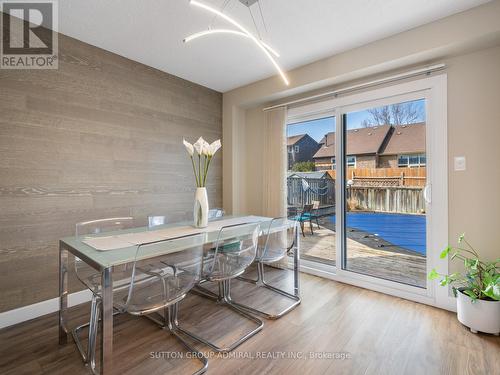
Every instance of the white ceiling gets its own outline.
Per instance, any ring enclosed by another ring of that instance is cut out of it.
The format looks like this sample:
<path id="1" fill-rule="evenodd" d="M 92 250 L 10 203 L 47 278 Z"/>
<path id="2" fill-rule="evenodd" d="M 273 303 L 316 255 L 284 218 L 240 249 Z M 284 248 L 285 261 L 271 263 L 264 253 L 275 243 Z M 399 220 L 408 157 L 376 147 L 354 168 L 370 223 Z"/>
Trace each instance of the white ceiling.
<path id="1" fill-rule="evenodd" d="M 211 14 L 201 9 L 190 5 L 188 0 L 65 0 L 59 2 L 59 31 L 67 35 L 169 73 L 222 92 L 275 75 L 276 71 L 264 54 L 250 40 L 227 34 L 213 35 L 184 44 L 182 39 L 192 33 L 207 29 L 213 18 Z M 278 61 L 285 71 L 418 26 L 485 3 L 490 0 L 260 0 L 268 31 L 260 24 L 260 31 L 263 39 L 282 54 Z M 255 33 L 249 10 L 237 0 L 231 0 L 224 11 Z M 207 4 L 220 7 L 225 0 L 203 0 Z M 257 3 L 251 7 L 259 24 L 260 20 Z M 231 27 L 221 19 L 214 23 L 215 27 Z"/>

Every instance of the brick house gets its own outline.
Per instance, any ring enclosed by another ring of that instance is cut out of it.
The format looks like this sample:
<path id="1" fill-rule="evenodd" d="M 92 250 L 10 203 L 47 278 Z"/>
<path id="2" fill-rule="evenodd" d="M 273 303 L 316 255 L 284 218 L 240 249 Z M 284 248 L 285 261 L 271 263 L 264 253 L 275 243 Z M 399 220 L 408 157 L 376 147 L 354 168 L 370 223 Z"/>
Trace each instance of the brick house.
<path id="1" fill-rule="evenodd" d="M 287 137 L 288 166 L 288 171 L 292 168 L 294 164 L 298 162 L 313 161 L 313 157 L 320 147 L 317 141 L 315 140 L 307 134 L 298 135 Z"/>
<path id="2" fill-rule="evenodd" d="M 425 166 L 425 123 L 405 125 L 384 125 L 348 130 L 346 137 L 347 166 L 357 168 L 414 167 Z M 319 142 L 320 147 L 313 157 L 317 170 L 335 169 L 335 132 L 330 132 Z"/>
<path id="3" fill-rule="evenodd" d="M 393 128 L 389 138 L 379 157 L 378 167 L 390 168 L 405 167 L 417 167 L 426 165 L 426 161 L 425 152 L 426 148 L 425 129 L 425 123 L 419 123 L 417 124 L 393 126 Z"/>

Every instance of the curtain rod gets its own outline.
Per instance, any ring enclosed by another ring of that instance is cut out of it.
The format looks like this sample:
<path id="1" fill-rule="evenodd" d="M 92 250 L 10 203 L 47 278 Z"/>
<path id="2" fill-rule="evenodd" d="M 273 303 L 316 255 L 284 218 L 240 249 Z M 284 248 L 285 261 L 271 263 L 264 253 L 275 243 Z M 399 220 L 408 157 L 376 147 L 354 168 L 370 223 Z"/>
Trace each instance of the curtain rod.
<path id="1" fill-rule="evenodd" d="M 446 64 L 437 64 L 427 67 L 403 73 L 356 85 L 311 96 L 287 102 L 275 105 L 264 108 L 263 111 L 267 111 L 278 108 L 322 98 L 330 96 L 335 96 L 370 87 L 418 76 L 446 69 Z"/>

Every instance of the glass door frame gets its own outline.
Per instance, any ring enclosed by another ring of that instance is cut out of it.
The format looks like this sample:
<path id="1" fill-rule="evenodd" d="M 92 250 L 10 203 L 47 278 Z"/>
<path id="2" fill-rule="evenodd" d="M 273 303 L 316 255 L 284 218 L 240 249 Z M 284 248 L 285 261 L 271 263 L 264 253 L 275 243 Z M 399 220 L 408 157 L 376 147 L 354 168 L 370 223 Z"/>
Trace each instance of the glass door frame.
<path id="1" fill-rule="evenodd" d="M 308 104 L 289 109 L 289 119 L 296 122 L 297 118 L 311 119 L 324 117 L 326 113 L 336 118 L 336 134 L 342 134 L 341 142 L 336 142 L 337 168 L 336 189 L 336 233 L 341 234 L 336 236 L 336 266 L 302 260 L 302 271 L 381 292 L 451 310 L 455 310 L 455 302 L 446 288 L 439 287 L 436 281 L 428 281 L 426 289 L 349 271 L 345 269 L 346 260 L 345 203 L 346 186 L 345 171 L 345 115 L 352 111 L 418 99 L 426 99 L 426 142 L 428 186 L 426 188 L 426 196 L 431 198 L 426 204 L 427 223 L 426 240 L 428 247 L 426 254 L 426 264 L 427 272 L 436 267 L 440 273 L 448 273 L 448 261 L 439 258 L 440 251 L 447 246 L 448 242 L 447 135 L 447 74 L 437 75 L 364 91 Z"/>

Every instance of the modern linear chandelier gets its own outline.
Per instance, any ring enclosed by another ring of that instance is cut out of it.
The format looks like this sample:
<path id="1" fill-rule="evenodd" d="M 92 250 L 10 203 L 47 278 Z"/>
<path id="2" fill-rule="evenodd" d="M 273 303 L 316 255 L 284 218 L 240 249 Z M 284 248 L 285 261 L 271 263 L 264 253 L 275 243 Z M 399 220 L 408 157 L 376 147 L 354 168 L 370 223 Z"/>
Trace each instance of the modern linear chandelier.
<path id="1" fill-rule="evenodd" d="M 262 23 L 267 30 L 259 0 L 238 0 L 248 8 L 258 35 L 258 37 L 254 35 L 234 19 L 223 13 L 224 8 L 228 5 L 231 0 L 225 0 L 220 11 L 197 0 L 190 0 L 190 4 L 203 9 L 215 15 L 212 24 L 213 24 L 216 18 L 220 17 L 240 30 L 228 29 L 212 29 L 211 24 L 207 30 L 192 34 L 184 39 L 184 42 L 187 43 L 198 38 L 210 35 L 219 34 L 234 34 L 251 40 L 258 46 L 271 62 L 278 72 L 285 84 L 289 85 L 288 79 L 274 57 L 278 58 L 280 56 L 278 52 L 263 41 L 261 37 L 250 6 L 257 2 L 259 7 L 259 11 L 262 18 Z"/>

